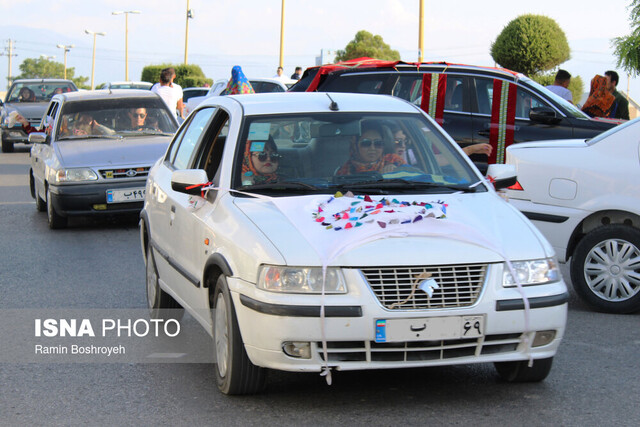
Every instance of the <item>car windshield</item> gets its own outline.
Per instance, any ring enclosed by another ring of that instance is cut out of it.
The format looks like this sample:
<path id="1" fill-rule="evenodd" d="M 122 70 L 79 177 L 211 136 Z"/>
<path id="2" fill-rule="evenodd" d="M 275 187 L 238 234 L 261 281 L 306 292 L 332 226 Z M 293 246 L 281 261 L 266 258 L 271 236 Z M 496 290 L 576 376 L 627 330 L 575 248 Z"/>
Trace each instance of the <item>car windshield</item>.
<path id="1" fill-rule="evenodd" d="M 146 90 L 151 89 L 152 85 L 151 83 L 143 82 L 130 82 L 126 83 L 113 83 L 108 86 L 111 89 L 142 89 Z"/>
<path id="2" fill-rule="evenodd" d="M 525 77 L 520 80 L 526 82 L 526 84 L 535 88 L 538 92 L 542 91 L 547 97 L 551 98 L 558 104 L 562 105 L 566 113 L 571 116 L 576 118 L 589 120 L 591 118 L 583 112 L 577 107 L 563 98 L 550 91 L 543 86 L 531 79 Z"/>
<path id="3" fill-rule="evenodd" d="M 6 102 L 48 102 L 56 94 L 69 92 L 78 90 L 73 85 L 67 82 L 46 83 L 40 82 L 16 82 L 11 88 L 6 98 Z"/>
<path id="4" fill-rule="evenodd" d="M 135 135 L 153 135 L 157 134 L 170 135 L 176 131 L 177 126 L 161 99 L 157 98 L 126 98 L 124 99 L 110 99 L 70 101 L 64 104 L 56 130 L 56 140 L 77 139 L 91 137 L 121 137 Z"/>
<path id="5" fill-rule="evenodd" d="M 378 113 L 334 113 L 312 115 L 285 115 L 253 116 L 246 119 L 237 152 L 232 184 L 233 188 L 250 192 L 267 192 L 271 195 L 285 195 L 293 193 L 330 193 L 351 191 L 355 193 L 386 194 L 473 191 L 486 191 L 485 187 L 474 185 L 481 179 L 446 135 L 423 116 L 418 114 Z"/>

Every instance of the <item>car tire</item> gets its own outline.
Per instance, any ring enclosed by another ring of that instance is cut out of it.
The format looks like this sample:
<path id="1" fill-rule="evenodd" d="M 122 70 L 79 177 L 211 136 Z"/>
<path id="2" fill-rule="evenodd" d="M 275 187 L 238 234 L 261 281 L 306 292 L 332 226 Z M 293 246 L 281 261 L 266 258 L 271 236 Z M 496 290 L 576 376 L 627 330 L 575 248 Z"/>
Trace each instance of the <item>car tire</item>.
<path id="1" fill-rule="evenodd" d="M 539 382 L 545 379 L 548 375 L 552 367 L 553 357 L 533 360 L 533 365 L 529 367 L 529 361 L 495 362 L 494 365 L 497 372 L 504 381 L 511 382 Z"/>
<path id="2" fill-rule="evenodd" d="M 147 245 L 146 262 L 146 291 L 148 307 L 150 312 L 151 319 L 165 319 L 163 320 L 173 319 L 179 321 L 183 318 L 184 308 L 169 294 L 160 287 L 159 282 L 159 277 L 151 245 Z"/>
<path id="3" fill-rule="evenodd" d="M 47 188 L 46 198 L 47 214 L 48 223 L 50 229 L 61 229 L 67 227 L 68 219 L 67 217 L 64 217 L 58 214 L 53 205 L 51 195 L 49 188 Z"/>
<path id="4" fill-rule="evenodd" d="M 240 332 L 230 292 L 224 275 L 220 275 L 217 280 L 214 291 L 210 294 L 210 305 L 212 309 L 214 346 L 216 358 L 215 372 L 217 385 L 221 392 L 228 395 L 234 395 L 253 394 L 262 391 L 266 385 L 266 369 L 255 366 L 248 358 Z"/>
<path id="5" fill-rule="evenodd" d="M 36 187 L 35 186 L 35 181 L 32 173 L 30 171 L 30 191 L 33 198 L 35 199 L 36 203 L 36 208 L 38 212 L 42 212 L 46 211 L 47 207 L 47 205 L 45 201 L 40 197 Z"/>
<path id="6" fill-rule="evenodd" d="M 6 140 L 4 134 L 4 132 L 1 137 L 1 140 L 2 152 L 7 153 L 12 153 L 14 150 L 14 143 Z"/>
<path id="7" fill-rule="evenodd" d="M 582 238 L 573 252 L 570 269 L 572 283 L 575 290 L 584 301 L 597 310 L 604 312 L 622 314 L 635 312 L 640 310 L 640 230 L 627 225 L 617 224 L 610 224 L 595 229 Z"/>

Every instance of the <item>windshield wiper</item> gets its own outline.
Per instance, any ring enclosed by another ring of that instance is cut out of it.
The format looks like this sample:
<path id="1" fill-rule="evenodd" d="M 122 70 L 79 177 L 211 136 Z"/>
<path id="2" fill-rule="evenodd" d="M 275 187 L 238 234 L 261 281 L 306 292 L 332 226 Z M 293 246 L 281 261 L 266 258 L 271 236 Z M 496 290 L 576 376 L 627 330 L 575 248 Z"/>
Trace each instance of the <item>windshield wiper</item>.
<path id="1" fill-rule="evenodd" d="M 249 191 L 258 190 L 319 190 L 319 188 L 313 185 L 301 182 L 294 181 L 290 182 L 282 182 L 270 183 L 251 185 L 246 185 L 239 188 L 242 190 L 251 190 Z"/>
<path id="2" fill-rule="evenodd" d="M 348 189 L 369 189 L 373 190 L 380 189 L 405 189 L 405 190 L 430 188 L 431 189 L 446 189 L 454 191 L 458 191 L 474 193 L 477 187 L 471 187 L 468 185 L 463 185 L 449 184 L 430 182 L 414 181 L 402 179 L 381 179 L 383 180 L 367 181 L 347 184 L 339 186 Z"/>

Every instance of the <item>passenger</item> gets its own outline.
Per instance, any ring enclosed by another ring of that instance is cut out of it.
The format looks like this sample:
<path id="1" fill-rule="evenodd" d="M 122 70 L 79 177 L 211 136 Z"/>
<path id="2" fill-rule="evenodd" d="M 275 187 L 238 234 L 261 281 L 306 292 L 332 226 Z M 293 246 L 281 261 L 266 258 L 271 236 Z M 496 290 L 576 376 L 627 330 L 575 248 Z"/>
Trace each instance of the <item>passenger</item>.
<path id="1" fill-rule="evenodd" d="M 398 126 L 392 125 L 390 129 L 393 135 L 393 140 L 394 144 L 393 149 L 393 153 L 397 155 L 403 159 L 407 163 L 413 165 L 417 165 L 417 160 L 414 153 L 412 148 L 410 148 L 410 141 L 407 137 L 402 129 Z"/>
<path id="2" fill-rule="evenodd" d="M 15 121 L 21 124 L 22 126 L 23 131 L 27 134 L 29 134 L 33 132 L 37 132 L 40 131 L 36 128 L 30 125 L 29 121 L 24 118 L 23 116 L 16 112 L 15 115 Z"/>
<path id="3" fill-rule="evenodd" d="M 277 171 L 281 157 L 278 153 L 277 147 L 272 137 L 270 135 L 268 141 L 254 141 L 248 140 L 246 144 L 242 168 L 242 185 L 249 185 L 274 183 L 278 181 Z"/>
<path id="4" fill-rule="evenodd" d="M 246 94 L 251 94 L 256 93 L 248 80 L 242 71 L 240 66 L 237 65 L 232 68 L 231 77 L 228 83 L 226 88 L 222 91 L 221 95 Z"/>
<path id="5" fill-rule="evenodd" d="M 371 172 L 388 173 L 393 171 L 399 166 L 406 164 L 406 160 L 394 153 L 383 155 L 385 144 L 382 138 L 383 132 L 379 124 L 372 122 L 363 122 L 361 134 L 359 138 L 354 138 L 351 144 L 350 157 L 348 161 L 335 173 L 338 175 L 349 175 L 364 172 Z"/>
<path id="6" fill-rule="evenodd" d="M 23 87 L 22 89 L 21 87 L 19 94 L 20 102 L 37 102 L 37 100 L 34 91 L 29 88 L 25 87 Z"/>
<path id="7" fill-rule="evenodd" d="M 127 114 L 130 120 L 129 128 L 127 130 L 139 131 L 149 127 L 146 122 L 147 116 L 147 112 L 146 108 L 133 108 L 128 111 Z"/>
<path id="8" fill-rule="evenodd" d="M 73 125 L 69 133 L 74 136 L 95 135 L 107 135 L 112 134 L 115 132 L 105 126 L 98 123 L 90 114 L 86 113 L 78 113 L 75 118 Z"/>
<path id="9" fill-rule="evenodd" d="M 592 117 L 608 117 L 610 114 L 616 97 L 607 89 L 607 80 L 605 76 L 596 75 L 591 81 L 591 87 L 589 95 L 581 110 Z"/>

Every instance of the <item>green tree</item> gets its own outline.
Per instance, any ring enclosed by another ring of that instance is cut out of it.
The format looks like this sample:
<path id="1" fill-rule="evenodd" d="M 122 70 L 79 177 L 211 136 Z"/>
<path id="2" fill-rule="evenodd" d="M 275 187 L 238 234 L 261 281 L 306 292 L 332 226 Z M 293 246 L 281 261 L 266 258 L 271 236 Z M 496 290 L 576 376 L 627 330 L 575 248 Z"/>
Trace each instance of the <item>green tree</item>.
<path id="1" fill-rule="evenodd" d="M 490 53 L 495 62 L 503 67 L 528 75 L 533 75 L 553 69 L 570 58 L 570 49 L 564 32 L 554 20 L 545 16 L 529 14 L 520 16 L 509 22 L 491 45 Z"/>
<path id="2" fill-rule="evenodd" d="M 579 103 L 584 92 L 584 84 L 580 76 L 572 76 L 568 89 L 572 92 L 573 103 L 575 104 Z M 532 75 L 532 79 L 543 86 L 554 84 L 556 71 L 553 72 L 545 74 L 541 74 L 533 76 Z"/>
<path id="3" fill-rule="evenodd" d="M 44 78 L 64 78 L 64 64 L 44 58 L 26 58 L 19 66 L 21 74 L 15 77 L 15 79 Z M 88 77 L 79 76 L 74 78 L 75 70 L 72 66 L 71 68 L 67 68 L 67 79 L 71 80 L 80 88 L 89 88 L 87 84 Z"/>
<path id="4" fill-rule="evenodd" d="M 143 68 L 141 75 L 141 80 L 153 83 L 159 82 L 162 69 L 171 67 L 175 69 L 176 75 L 174 82 L 183 87 L 200 87 L 207 83 L 211 85 L 214 81 L 211 79 L 206 77 L 200 66 L 193 64 L 186 65 L 182 64 L 177 65 L 171 64 L 161 64 L 159 65 L 150 65 Z"/>
<path id="5" fill-rule="evenodd" d="M 633 0 L 629 6 L 630 12 L 630 25 L 633 31 L 629 35 L 612 39 L 612 45 L 614 48 L 614 54 L 617 58 L 617 67 L 620 67 L 632 76 L 640 75 L 640 0 Z"/>
<path id="6" fill-rule="evenodd" d="M 389 45 L 385 43 L 380 35 L 374 35 L 364 30 L 357 32 L 354 39 L 348 43 L 344 50 L 337 50 L 336 61 L 344 61 L 362 57 L 369 57 L 383 60 L 400 61 L 400 55 L 398 51 L 391 49 Z"/>

